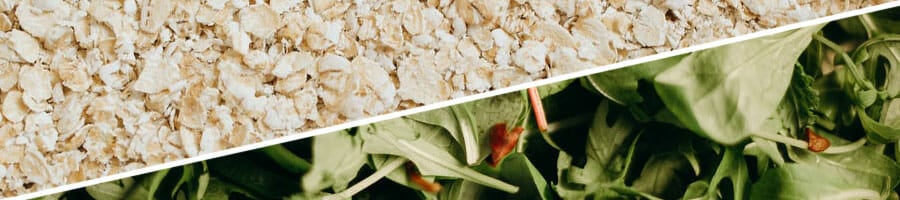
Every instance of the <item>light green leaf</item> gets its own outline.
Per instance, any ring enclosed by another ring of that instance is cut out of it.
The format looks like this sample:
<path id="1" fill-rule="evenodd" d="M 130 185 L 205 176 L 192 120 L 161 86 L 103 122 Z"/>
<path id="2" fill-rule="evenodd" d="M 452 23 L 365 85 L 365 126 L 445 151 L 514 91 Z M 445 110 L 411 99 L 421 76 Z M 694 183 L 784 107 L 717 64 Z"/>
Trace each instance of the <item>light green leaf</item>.
<path id="1" fill-rule="evenodd" d="M 331 188 L 335 191 L 341 191 L 347 188 L 349 184 L 356 176 L 359 170 L 366 163 L 366 156 L 362 151 L 362 141 L 358 137 L 350 135 L 347 131 L 338 131 L 338 132 L 321 135 L 312 138 L 313 154 L 312 161 L 313 165 L 308 173 L 303 176 L 302 183 L 305 192 L 316 192 L 327 188 Z"/>
<path id="2" fill-rule="evenodd" d="M 573 82 L 576 80 L 574 79 L 570 79 L 568 80 L 564 80 L 559 82 L 553 83 L 546 85 L 537 87 L 537 90 L 541 99 L 545 98 L 546 97 L 551 96 L 564 90 Z"/>
<path id="3" fill-rule="evenodd" d="M 668 69 L 682 60 L 687 54 L 683 54 L 651 62 L 636 65 L 607 72 L 600 73 L 581 78 L 580 82 L 584 87 L 594 92 L 604 96 L 617 103 L 623 105 L 631 105 L 643 102 L 644 98 L 638 93 L 639 81 L 643 79 L 651 79 L 663 71 Z"/>
<path id="4" fill-rule="evenodd" d="M 538 198 L 546 200 L 547 199 L 553 199 L 549 186 L 544 178 L 525 155 L 520 153 L 511 153 L 501 162 L 499 175 L 501 179 L 509 182 L 514 185 L 517 185 L 520 189 L 518 192 L 506 198 L 508 199 L 521 199 Z"/>
<path id="5" fill-rule="evenodd" d="M 731 145 L 747 139 L 751 133 L 756 132 L 767 118 L 776 110 L 790 83 L 794 63 L 812 39 L 812 34 L 818 31 L 822 25 L 801 29 L 693 53 L 685 57 L 675 65 L 655 77 L 656 90 L 668 109 L 690 130 L 720 143 Z"/>
<path id="6" fill-rule="evenodd" d="M 858 172 L 836 167 L 827 163 L 810 164 L 798 163 L 791 163 L 768 171 L 759 181 L 753 184 L 752 188 L 751 199 L 883 199 L 889 197 L 892 187 L 888 185 L 890 178 L 885 176 Z"/>

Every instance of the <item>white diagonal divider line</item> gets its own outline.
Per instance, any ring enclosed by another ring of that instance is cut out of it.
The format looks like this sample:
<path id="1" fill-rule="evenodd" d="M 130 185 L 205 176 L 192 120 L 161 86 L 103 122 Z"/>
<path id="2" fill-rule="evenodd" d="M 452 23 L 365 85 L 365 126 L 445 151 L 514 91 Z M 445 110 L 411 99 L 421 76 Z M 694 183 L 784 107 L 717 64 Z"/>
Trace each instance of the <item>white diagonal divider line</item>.
<path id="1" fill-rule="evenodd" d="M 717 47 L 754 39 L 793 30 L 883 10 L 900 6 L 900 1 L 892 1 L 868 7 L 795 23 L 773 28 L 687 47 L 643 57 L 630 59 L 624 61 L 602 66 L 559 75 L 490 91 L 412 108 L 348 122 L 323 128 L 319 128 L 299 133 L 294 133 L 278 138 L 263 141 L 169 162 L 147 166 L 139 169 L 123 172 L 94 179 L 50 188 L 9 198 L 13 200 L 20 200 L 31 199 L 116 180 L 203 161 L 271 146 L 355 127 L 455 105 L 526 89 L 550 84 L 562 81 L 613 70 L 683 54 Z"/>

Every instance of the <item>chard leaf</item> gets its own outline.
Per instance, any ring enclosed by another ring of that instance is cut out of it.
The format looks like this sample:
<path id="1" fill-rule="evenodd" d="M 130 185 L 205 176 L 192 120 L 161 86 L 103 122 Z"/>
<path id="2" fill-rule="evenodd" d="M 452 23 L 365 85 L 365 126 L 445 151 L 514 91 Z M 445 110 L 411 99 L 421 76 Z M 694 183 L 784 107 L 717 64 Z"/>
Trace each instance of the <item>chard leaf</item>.
<path id="1" fill-rule="evenodd" d="M 346 131 L 339 131 L 339 132 L 322 135 L 312 138 L 313 142 L 313 159 L 311 170 L 303 176 L 302 183 L 305 192 L 315 192 L 330 188 L 334 191 L 342 191 L 346 189 L 351 181 L 355 178 L 359 170 L 366 163 L 366 156 L 362 151 L 362 142 L 359 137 L 351 135 Z"/>
<path id="2" fill-rule="evenodd" d="M 753 133 L 757 131 L 766 119 L 775 111 L 789 86 L 793 65 L 811 40 L 811 36 L 820 29 L 822 25 L 811 27 L 697 52 L 685 57 L 676 64 L 655 77 L 655 87 L 660 97 L 665 104 L 686 128 L 698 134 L 727 145 L 733 145 L 745 140 Z"/>

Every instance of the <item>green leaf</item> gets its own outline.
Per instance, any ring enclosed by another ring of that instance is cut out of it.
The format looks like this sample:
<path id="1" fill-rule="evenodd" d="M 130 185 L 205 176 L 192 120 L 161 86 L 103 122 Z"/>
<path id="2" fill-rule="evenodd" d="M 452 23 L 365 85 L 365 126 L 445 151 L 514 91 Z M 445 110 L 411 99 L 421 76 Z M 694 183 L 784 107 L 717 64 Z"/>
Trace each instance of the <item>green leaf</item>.
<path id="1" fill-rule="evenodd" d="M 408 116 L 406 118 L 445 129 L 463 149 L 464 157 L 467 164 L 471 166 L 477 165 L 487 157 L 491 152 L 489 139 L 490 135 L 490 130 L 496 123 L 507 123 L 510 127 L 523 126 L 530 113 L 530 105 L 527 99 L 526 93 L 520 92 L 514 92 L 489 98 L 470 102 L 432 111 L 420 113 Z"/>
<path id="2" fill-rule="evenodd" d="M 211 199 L 239 199 L 233 195 L 238 194 L 254 199 L 259 199 L 259 197 L 254 196 L 251 192 L 244 189 L 240 187 L 227 182 L 220 179 L 214 178 L 210 178 L 208 188 L 205 192 L 200 199 Z"/>
<path id="3" fill-rule="evenodd" d="M 707 181 L 703 180 L 699 180 L 690 184 L 684 192 L 684 194 L 682 198 L 680 198 L 685 200 L 689 199 L 698 199 L 704 197 L 709 189 L 709 184 Z"/>
<path id="4" fill-rule="evenodd" d="M 675 65 L 655 77 L 656 90 L 668 109 L 690 130 L 720 143 L 733 145 L 747 139 L 752 133 L 756 132 L 767 118 L 775 111 L 789 86 L 793 65 L 811 40 L 811 36 L 823 26 L 822 25 L 806 28 L 693 53 L 685 57 Z"/>
<path id="5" fill-rule="evenodd" d="M 485 188 L 482 186 L 470 181 L 464 180 L 457 180 L 446 184 L 438 194 L 436 199 L 477 199 L 481 198 L 484 192 Z"/>
<path id="6" fill-rule="evenodd" d="M 168 173 L 170 169 L 165 169 L 154 173 L 150 175 L 150 178 L 148 183 L 147 183 L 149 188 L 147 194 L 147 198 L 145 199 L 154 199 L 154 195 L 159 187 L 161 183 Z"/>
<path id="7" fill-rule="evenodd" d="M 578 164 L 577 160 L 583 158 L 574 158 L 564 152 L 560 152 L 557 164 L 559 183 L 554 187 L 560 196 L 566 199 L 583 199 L 591 195 L 600 198 L 621 197 L 620 191 L 616 191 L 615 188 L 628 188 L 625 184 L 625 177 L 629 168 L 635 149 L 640 134 L 633 134 L 634 122 L 625 115 L 611 116 L 609 109 L 610 105 L 609 101 L 602 101 L 596 110 L 592 126 L 589 130 L 585 152 L 584 164 Z M 614 118 L 615 120 L 608 120 L 607 118 Z M 608 121 L 613 123 L 608 125 Z"/>
<path id="8" fill-rule="evenodd" d="M 770 170 L 757 182 L 752 187 L 751 199 L 877 199 L 884 199 L 890 195 L 893 186 L 887 185 L 890 181 L 889 177 L 876 174 L 871 174 L 837 167 L 826 162 L 818 163 L 792 163 Z"/>
<path id="9" fill-rule="evenodd" d="M 452 141 L 442 130 L 414 121 L 401 118 L 381 122 L 371 125 L 364 131 L 360 131 L 364 140 L 363 151 L 370 154 L 387 154 L 405 157 L 414 163 L 423 176 L 434 176 L 455 177 L 468 180 L 503 191 L 511 193 L 518 191 L 518 187 L 509 184 L 478 172 L 468 167 L 448 151 L 452 145 Z M 418 132 L 418 137 L 411 137 L 401 132 Z"/>
<path id="10" fill-rule="evenodd" d="M 553 83 L 546 85 L 537 87 L 537 90 L 541 99 L 551 96 L 564 90 L 573 82 L 576 80 L 574 79 L 570 79 L 568 80 L 564 80 L 559 82 Z"/>
<path id="11" fill-rule="evenodd" d="M 126 178 L 118 180 L 107 182 L 92 186 L 87 187 L 86 190 L 91 197 L 98 200 L 115 200 L 126 199 L 145 198 L 149 193 L 147 189 L 136 184 L 135 178 Z"/>
<path id="12" fill-rule="evenodd" d="M 749 172 L 748 167 L 743 157 L 742 150 L 740 147 L 731 147 L 725 149 L 724 155 L 718 166 L 716 171 L 711 180 L 706 196 L 708 198 L 718 199 L 719 187 L 722 182 L 727 179 L 731 182 L 733 194 L 731 199 L 741 200 L 746 197 L 745 191 L 749 186 Z"/>
<path id="13" fill-rule="evenodd" d="M 692 173 L 691 165 L 685 157 L 678 152 L 660 152 L 662 153 L 652 155 L 645 165 L 639 176 L 631 185 L 637 191 L 661 197 L 665 199 L 673 199 L 682 196 L 683 188 L 689 184 L 683 177 Z"/>
<path id="14" fill-rule="evenodd" d="M 250 154 L 237 154 L 227 157 L 209 160 L 207 161 L 211 173 L 223 180 L 228 181 L 232 184 L 239 186 L 252 193 L 266 199 L 282 198 L 288 196 L 300 188 L 300 184 L 296 177 L 285 176 L 277 171 L 282 168 L 276 166 L 272 166 L 260 161 L 265 161 L 266 158 L 257 158 Z"/>
<path id="15" fill-rule="evenodd" d="M 584 87 L 594 92 L 604 96 L 617 103 L 623 105 L 631 105 L 643 102 L 644 98 L 638 93 L 639 81 L 643 79 L 651 79 L 661 72 L 666 70 L 678 63 L 689 54 L 683 54 L 651 62 L 636 65 L 607 72 L 600 73 L 581 78 L 580 82 Z"/>
<path id="16" fill-rule="evenodd" d="M 511 153 L 501 162 L 500 169 L 500 179 L 507 181 L 514 185 L 517 185 L 520 189 L 518 192 L 506 198 L 507 199 L 525 199 L 538 198 L 546 200 L 549 199 L 553 199 L 553 194 L 549 186 L 544 178 L 531 162 L 524 154 L 518 153 Z"/>
<path id="17" fill-rule="evenodd" d="M 302 183 L 305 192 L 317 192 L 327 188 L 331 188 L 335 191 L 341 191 L 347 188 L 349 184 L 356 176 L 361 167 L 366 164 L 366 156 L 362 151 L 362 141 L 359 137 L 350 135 L 347 131 L 338 131 L 338 132 L 321 135 L 312 138 L 313 154 L 312 160 L 313 165 L 308 173 L 303 176 Z"/>

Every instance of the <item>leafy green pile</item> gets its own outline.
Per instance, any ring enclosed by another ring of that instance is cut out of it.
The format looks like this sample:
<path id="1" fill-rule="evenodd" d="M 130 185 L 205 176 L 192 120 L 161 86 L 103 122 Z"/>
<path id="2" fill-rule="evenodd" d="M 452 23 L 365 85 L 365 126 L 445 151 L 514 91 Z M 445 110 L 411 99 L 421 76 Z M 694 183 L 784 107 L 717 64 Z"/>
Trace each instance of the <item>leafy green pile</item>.
<path id="1" fill-rule="evenodd" d="M 818 199 L 898 199 L 897 187 L 900 176 L 900 83 L 900 50 L 899 9 L 895 9 L 816 26 L 540 87 L 533 98 L 523 91 L 386 121 L 295 142 L 89 187 L 46 198 L 143 199 L 456 199 Z"/>

